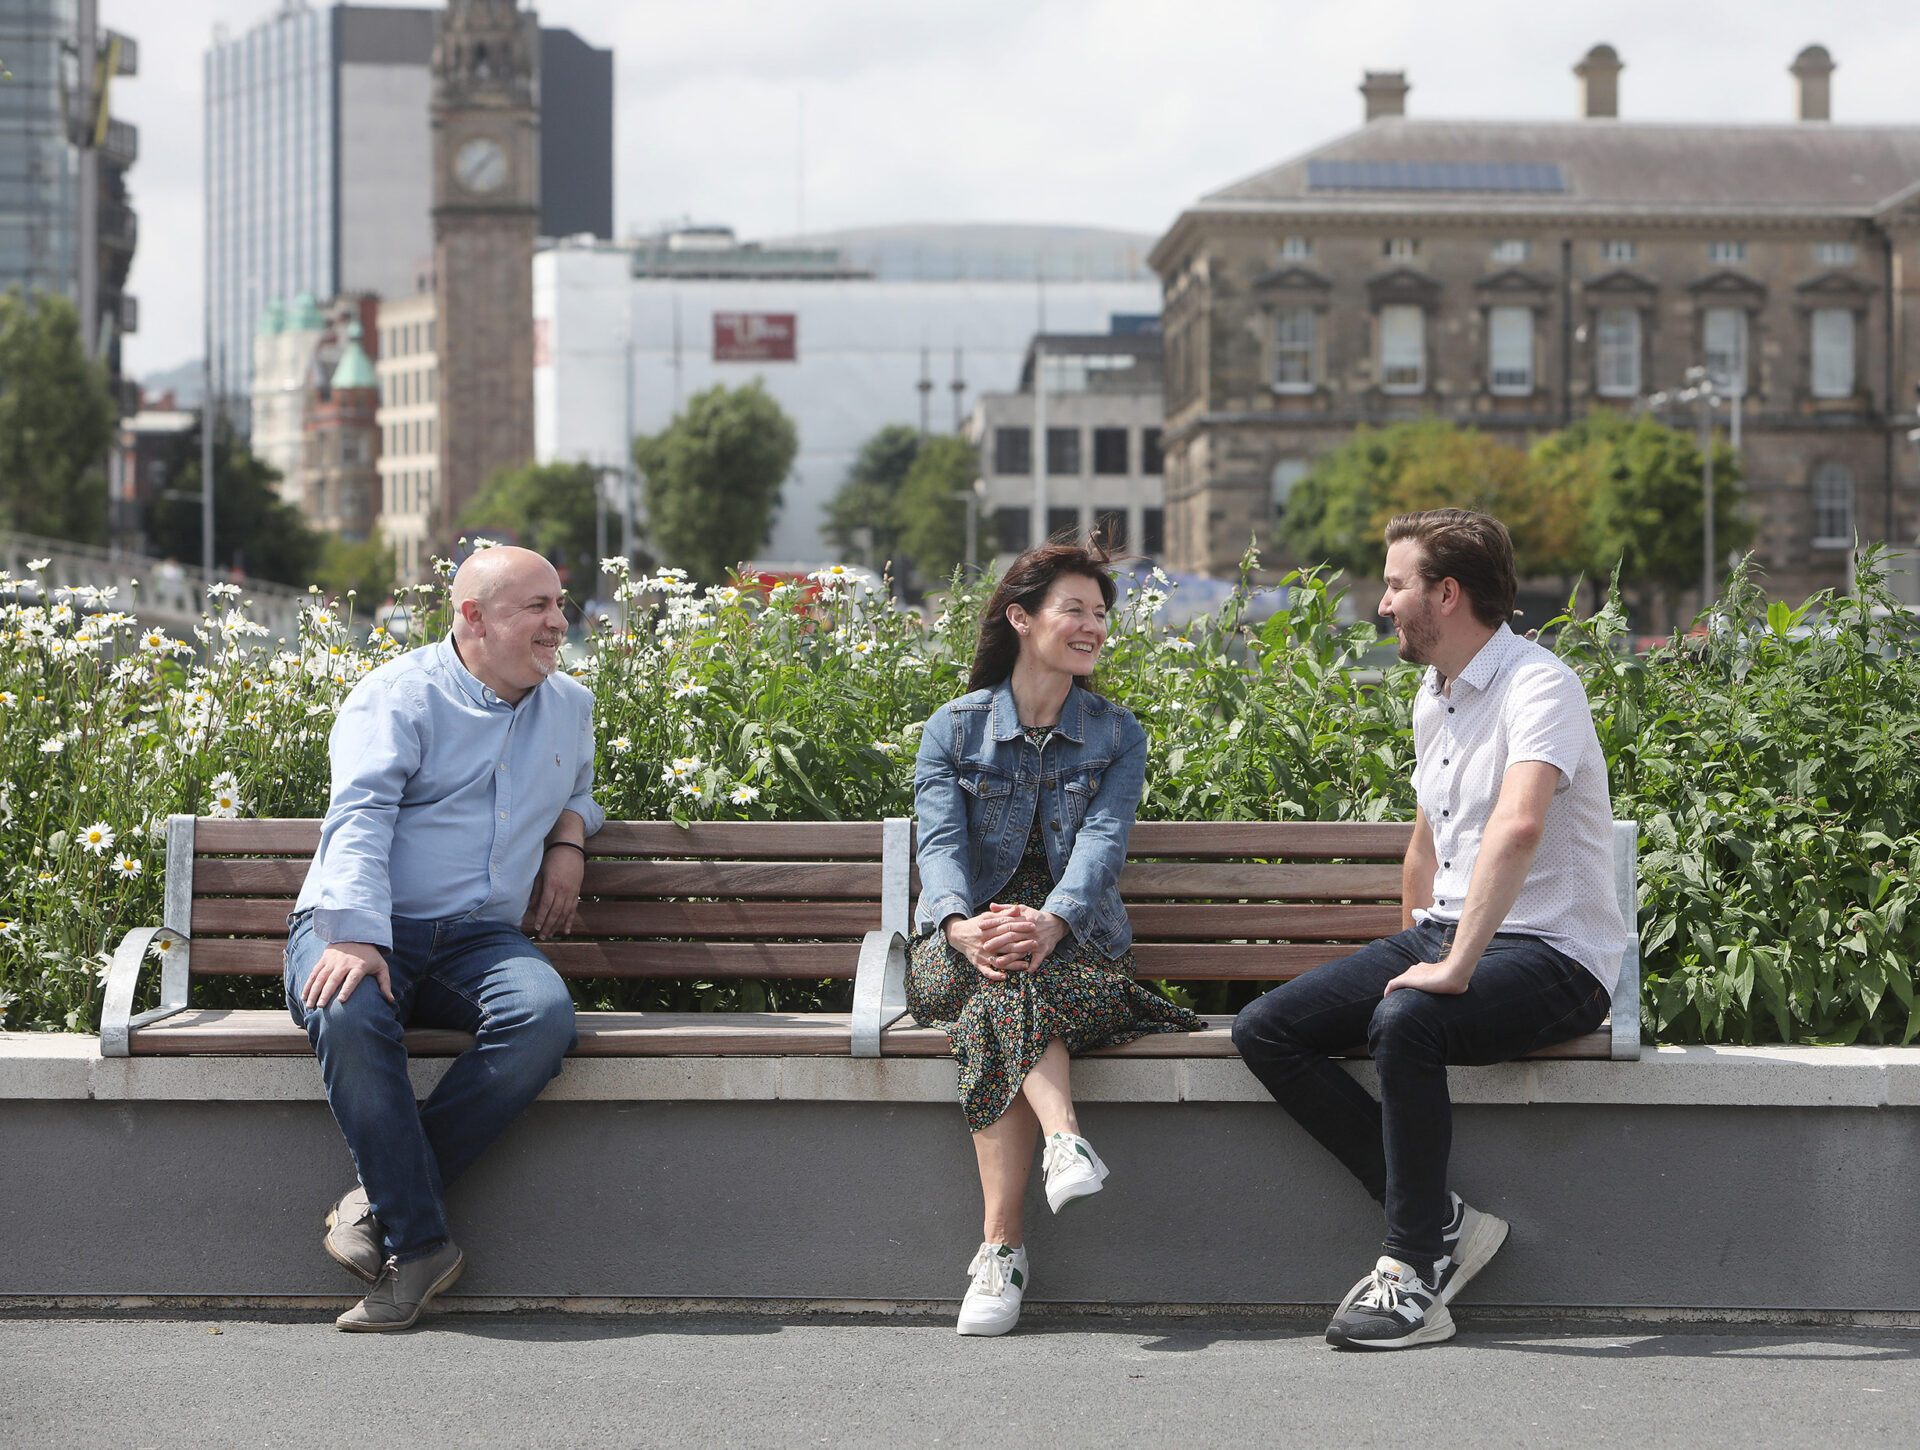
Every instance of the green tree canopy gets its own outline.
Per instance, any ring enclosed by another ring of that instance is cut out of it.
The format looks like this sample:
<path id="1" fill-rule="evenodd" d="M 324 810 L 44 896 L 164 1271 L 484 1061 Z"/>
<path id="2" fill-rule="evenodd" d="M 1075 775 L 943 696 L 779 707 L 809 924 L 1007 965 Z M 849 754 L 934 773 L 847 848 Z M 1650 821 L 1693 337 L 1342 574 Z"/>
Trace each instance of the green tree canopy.
<path id="1" fill-rule="evenodd" d="M 1581 517 L 1579 556 L 1590 577 L 1599 580 L 1619 565 L 1623 586 L 1655 588 L 1668 598 L 1700 581 L 1704 554 L 1704 487 L 1702 457 L 1694 436 L 1646 417 L 1630 418 L 1598 409 L 1536 445 L 1530 462 L 1542 487 L 1578 501 Z M 1716 552 L 1744 549 L 1752 540 L 1754 528 L 1745 515 L 1739 461 L 1730 447 L 1716 436 L 1714 443 Z"/>
<path id="2" fill-rule="evenodd" d="M 569 588 L 582 603 L 595 594 L 600 564 L 596 552 L 596 495 L 598 472 L 590 463 L 529 464 L 497 471 L 462 514 L 458 524 L 462 534 L 478 533 L 534 550 L 553 562 Z"/>
<path id="3" fill-rule="evenodd" d="M 900 554 L 911 567 L 921 590 L 943 583 L 965 556 L 966 504 L 963 496 L 979 474 L 979 458 L 973 447 L 960 437 L 949 435 L 924 440 L 893 501 L 892 520 Z"/>
<path id="4" fill-rule="evenodd" d="M 1398 513 L 1442 507 L 1475 508 L 1502 519 L 1513 536 L 1521 576 L 1562 573 L 1578 541 L 1578 510 L 1536 488 L 1524 453 L 1477 430 L 1459 428 L 1438 419 L 1427 419 L 1379 428 L 1361 426 L 1346 443 L 1322 456 L 1291 493 L 1284 529 L 1287 542 L 1304 564 L 1328 563 L 1363 578 L 1378 575 L 1385 562 L 1384 528 Z"/>
<path id="5" fill-rule="evenodd" d="M 87 359 L 76 310 L 66 298 L 35 292 L 29 299 L 15 286 L 0 297 L 0 524 L 9 529 L 90 543 L 103 542 L 106 530 L 105 458 L 117 423 L 105 369 Z"/>
<path id="6" fill-rule="evenodd" d="M 823 532 L 847 560 L 878 566 L 898 557 L 898 530 L 894 509 L 895 502 L 924 441 L 915 428 L 899 424 L 883 426 L 863 443 L 843 483 L 828 502 Z M 862 531 L 870 531 L 870 558 L 863 546 Z"/>
<path id="7" fill-rule="evenodd" d="M 339 596 L 351 591 L 357 595 L 360 613 L 368 613 L 395 592 L 396 574 L 393 553 L 376 528 L 366 540 L 354 544 L 335 536 L 326 537 L 315 579 L 330 596 Z"/>
<path id="8" fill-rule="evenodd" d="M 315 581 L 324 538 L 307 525 L 299 510 L 279 497 L 279 472 L 254 455 L 224 420 L 216 426 L 214 454 L 214 563 L 221 570 L 237 565 L 247 574 L 300 588 Z M 146 528 L 153 550 L 191 564 L 202 559 L 200 499 L 162 494 L 149 503 Z M 168 465 L 169 494 L 199 494 L 201 486 L 201 425 L 197 423 L 177 438 Z"/>
<path id="9" fill-rule="evenodd" d="M 702 583 L 721 584 L 730 568 L 749 558 L 765 541 L 785 480 L 797 453 L 797 429 L 758 379 L 736 390 L 720 384 L 695 395 L 663 432 L 634 440 L 634 459 L 645 478 L 647 533 L 663 564 L 682 567 Z"/>

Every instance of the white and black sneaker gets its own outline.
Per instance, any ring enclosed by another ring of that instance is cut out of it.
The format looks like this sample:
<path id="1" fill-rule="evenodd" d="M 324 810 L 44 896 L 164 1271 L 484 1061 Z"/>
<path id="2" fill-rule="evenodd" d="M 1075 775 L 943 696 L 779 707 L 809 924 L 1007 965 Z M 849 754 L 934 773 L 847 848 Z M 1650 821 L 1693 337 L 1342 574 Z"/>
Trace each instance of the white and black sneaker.
<path id="1" fill-rule="evenodd" d="M 968 1267 L 971 1282 L 963 1301 L 956 1328 L 958 1334 L 970 1336 L 998 1336 L 1009 1332 L 1018 1322 L 1028 1275 L 1027 1250 L 994 1243 L 982 1243 Z"/>
<path id="2" fill-rule="evenodd" d="M 1350 1304 L 1333 1318 L 1326 1332 L 1327 1343 L 1341 1349 L 1399 1349 L 1451 1339 L 1456 1331 L 1453 1319 L 1439 1296 L 1438 1286 L 1423 1278 L 1415 1268 L 1393 1257 L 1381 1256 L 1370 1276 L 1357 1285 Z"/>
<path id="3" fill-rule="evenodd" d="M 1484 1268 L 1508 1237 L 1511 1227 L 1504 1219 L 1472 1209 L 1456 1194 L 1450 1194 L 1452 1209 L 1449 1224 L 1443 1232 L 1444 1255 L 1434 1266 L 1442 1303 L 1449 1305 L 1464 1286 Z"/>
<path id="4" fill-rule="evenodd" d="M 1510 1226 L 1505 1220 L 1479 1211 L 1464 1203 L 1457 1193 L 1450 1193 L 1451 1212 L 1449 1221 L 1443 1232 L 1443 1256 L 1435 1265 L 1434 1274 L 1441 1302 L 1450 1305 L 1462 1288 L 1484 1268 L 1508 1237 Z M 1336 1309 L 1336 1318 L 1347 1310 L 1371 1281 L 1370 1275 L 1351 1288 Z"/>

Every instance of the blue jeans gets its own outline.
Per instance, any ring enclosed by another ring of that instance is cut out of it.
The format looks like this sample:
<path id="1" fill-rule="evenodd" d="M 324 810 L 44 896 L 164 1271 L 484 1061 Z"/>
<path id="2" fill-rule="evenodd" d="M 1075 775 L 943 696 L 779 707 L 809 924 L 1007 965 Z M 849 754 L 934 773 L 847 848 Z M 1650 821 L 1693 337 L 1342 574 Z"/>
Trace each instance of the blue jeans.
<path id="1" fill-rule="evenodd" d="M 559 976 L 523 933 L 506 923 L 461 919 L 438 921 L 393 917 L 393 947 L 385 953 L 395 1001 L 388 1003 L 372 978 L 361 980 L 349 998 L 309 1012 L 300 1001 L 305 982 L 327 946 L 313 931 L 309 912 L 293 918 L 285 960 L 286 997 L 291 1015 L 305 1028 L 318 1058 L 328 1101 L 347 1143 L 392 1257 L 402 1262 L 425 1256 L 450 1239 L 442 1192 L 540 1094 L 576 1041 L 573 1004 Z M 448 1028 L 473 1034 L 477 1044 L 456 1059 L 426 1102 L 416 1105 L 401 1034 L 409 1027 Z"/>
<path id="2" fill-rule="evenodd" d="M 1385 1252 L 1426 1272 L 1443 1253 L 1443 1233 L 1449 1214 L 1447 1167 L 1452 1142 L 1447 1066 L 1499 1063 L 1594 1030 L 1608 1013 L 1609 993 L 1588 970 L 1536 936 L 1498 933 L 1481 956 L 1466 992 L 1448 996 L 1407 988 L 1383 997 L 1385 984 L 1415 962 L 1441 960 L 1452 943 L 1453 927 L 1422 922 L 1274 989 L 1241 1010 L 1232 1029 L 1235 1045 L 1247 1065 L 1278 1102 L 1386 1208 Z M 1381 1087 L 1379 1102 L 1329 1056 L 1365 1043 L 1371 1050 Z"/>

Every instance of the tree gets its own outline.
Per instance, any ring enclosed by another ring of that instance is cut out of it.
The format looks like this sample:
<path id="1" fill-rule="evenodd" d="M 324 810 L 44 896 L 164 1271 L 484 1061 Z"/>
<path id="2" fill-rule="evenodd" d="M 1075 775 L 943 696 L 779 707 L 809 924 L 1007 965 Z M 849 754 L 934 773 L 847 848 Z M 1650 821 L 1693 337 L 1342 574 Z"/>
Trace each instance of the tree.
<path id="1" fill-rule="evenodd" d="M 0 297 L 0 523 L 10 530 L 93 543 L 102 542 L 106 531 L 105 457 L 114 434 L 117 417 L 104 367 L 87 359 L 76 309 L 66 298 L 35 292 L 29 299 L 16 286 Z"/>
<path id="2" fill-rule="evenodd" d="M 588 463 L 530 464 L 497 471 L 463 513 L 458 523 L 462 534 L 477 533 L 517 543 L 549 558 L 582 600 L 592 596 L 599 572 L 599 559 L 596 553 L 598 471 Z"/>
<path id="3" fill-rule="evenodd" d="M 1526 454 L 1475 429 L 1460 429 L 1440 420 L 1429 419 L 1376 429 L 1362 425 L 1348 442 L 1322 456 L 1291 493 L 1284 529 L 1289 546 L 1304 563 L 1327 563 L 1361 577 L 1377 576 L 1385 564 L 1385 524 L 1398 513 L 1443 507 L 1475 508 L 1501 519 L 1514 537 L 1517 567 L 1522 577 L 1561 572 L 1578 536 L 1578 519 L 1535 488 Z"/>
<path id="4" fill-rule="evenodd" d="M 823 532 L 847 560 L 858 559 L 872 567 L 898 557 L 898 528 L 894 520 L 894 504 L 924 441 L 916 429 L 898 424 L 884 426 L 864 441 L 843 483 L 828 502 Z"/>
<path id="5" fill-rule="evenodd" d="M 354 544 L 333 535 L 326 538 L 315 579 L 329 595 L 339 596 L 351 591 L 357 595 L 363 613 L 394 595 L 396 576 L 393 554 L 377 528 L 366 540 Z"/>
<path id="6" fill-rule="evenodd" d="M 298 587 L 314 582 L 324 543 L 322 536 L 309 527 L 298 509 L 281 498 L 277 487 L 280 475 L 238 439 L 224 419 L 216 426 L 214 454 L 214 561 L 217 569 L 237 567 L 253 576 Z M 187 562 L 202 558 L 201 504 L 197 496 L 201 487 L 201 423 L 178 436 L 168 463 L 169 490 L 149 503 L 146 530 L 155 551 Z"/>
<path id="7" fill-rule="evenodd" d="M 967 492 L 979 473 L 979 459 L 973 447 L 960 437 L 948 435 L 924 440 L 893 501 L 890 523 L 897 538 L 897 552 L 911 567 L 922 590 L 940 585 L 965 558 Z"/>
<path id="8" fill-rule="evenodd" d="M 766 538 L 787 475 L 797 453 L 797 430 L 758 379 L 736 390 L 717 385 L 694 396 L 663 432 L 634 440 L 634 460 L 644 476 L 648 535 L 664 564 L 682 567 L 701 583 L 720 584 L 731 567 L 751 557 Z"/>
<path id="9" fill-rule="evenodd" d="M 1536 475 L 1549 487 L 1583 500 L 1580 551 L 1590 578 L 1605 578 L 1618 562 L 1623 585 L 1658 590 L 1671 611 L 1676 595 L 1701 580 L 1704 548 L 1704 484 L 1701 452 L 1691 433 L 1667 427 L 1648 417 L 1626 418 L 1607 410 L 1597 410 L 1535 446 L 1532 460 Z M 1742 550 L 1751 542 L 1754 530 L 1743 510 L 1744 495 L 1737 456 L 1716 434 L 1714 441 L 1716 551 Z"/>

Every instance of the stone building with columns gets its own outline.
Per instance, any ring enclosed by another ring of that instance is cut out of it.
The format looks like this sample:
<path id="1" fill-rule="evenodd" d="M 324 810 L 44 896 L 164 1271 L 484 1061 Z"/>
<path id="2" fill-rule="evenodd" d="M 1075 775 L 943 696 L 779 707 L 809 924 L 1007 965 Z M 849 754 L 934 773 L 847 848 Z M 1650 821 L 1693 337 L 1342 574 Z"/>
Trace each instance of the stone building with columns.
<path id="1" fill-rule="evenodd" d="M 1324 146 L 1203 197 L 1182 213 L 1149 257 L 1164 287 L 1168 563 L 1178 569 L 1229 576 L 1252 534 L 1276 571 L 1291 564 L 1276 536 L 1289 491 L 1318 455 L 1346 441 L 1355 427 L 1431 415 L 1482 428 L 1520 447 L 1596 407 L 1633 410 L 1701 365 L 1741 399 L 1743 460 L 1758 555 L 1774 592 L 1791 598 L 1847 582 L 1853 538 L 1911 544 L 1920 518 L 1911 430 L 1920 364 L 1920 125 L 1836 125 L 1831 119 L 1831 57 L 1814 45 L 1793 61 L 1798 114 L 1778 124 L 1650 123 L 1619 119 L 1621 58 L 1602 44 L 1576 65 L 1580 116 L 1569 121 L 1436 121 L 1407 116 L 1404 73 L 1369 73 L 1364 82 L 1365 124 Z"/>

